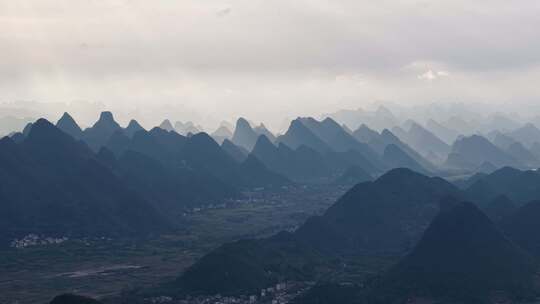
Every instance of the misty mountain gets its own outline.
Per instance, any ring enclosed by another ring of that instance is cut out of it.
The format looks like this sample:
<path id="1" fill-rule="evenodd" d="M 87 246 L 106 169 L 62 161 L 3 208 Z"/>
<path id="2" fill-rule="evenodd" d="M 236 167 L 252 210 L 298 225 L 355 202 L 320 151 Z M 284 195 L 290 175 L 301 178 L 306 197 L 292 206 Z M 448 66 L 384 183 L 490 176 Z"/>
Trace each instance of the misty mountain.
<path id="1" fill-rule="evenodd" d="M 81 139 L 83 136 L 83 132 L 82 130 L 73 118 L 66 112 L 65 111 L 61 118 L 57 121 L 56 126 L 58 128 L 69 135 L 76 139 Z"/>
<path id="2" fill-rule="evenodd" d="M 148 202 L 141 198 L 110 170 L 98 160 L 90 149 L 83 143 L 77 141 L 45 120 L 41 119 L 34 123 L 27 137 L 19 145 L 6 137 L 0 141 L 1 188 L 0 188 L 2 240 L 11 239 L 33 233 L 51 236 L 111 236 L 145 234 L 163 231 L 168 225 Z"/>
<path id="3" fill-rule="evenodd" d="M 509 136 L 500 132 L 501 131 L 494 131 L 489 133 L 488 135 L 488 139 L 494 144 L 498 147 L 503 150 L 507 150 L 510 146 L 517 142 L 516 140 Z"/>
<path id="4" fill-rule="evenodd" d="M 103 146 L 116 131 L 122 130 L 119 124 L 115 121 L 111 112 L 102 112 L 98 120 L 92 127 L 88 128 L 83 131 L 83 139 L 93 151 L 98 151 L 101 146 Z"/>
<path id="5" fill-rule="evenodd" d="M 307 127 L 304 124 L 300 118 L 299 118 L 292 121 L 286 133 L 278 137 L 276 141 L 278 143 L 282 143 L 293 149 L 296 149 L 303 145 L 312 149 L 323 155 L 327 153 L 333 151 L 331 147 L 316 135 Z"/>
<path id="6" fill-rule="evenodd" d="M 520 142 L 527 147 L 531 147 L 535 143 L 540 141 L 540 130 L 535 125 L 531 123 L 527 123 L 522 127 L 514 130 L 508 133 L 509 136 L 516 140 Z"/>
<path id="7" fill-rule="evenodd" d="M 136 132 L 141 131 L 145 131 L 145 130 L 136 120 L 132 119 L 128 124 L 128 126 L 124 129 L 124 133 L 129 137 L 132 138 Z"/>
<path id="8" fill-rule="evenodd" d="M 225 140 L 229 140 L 231 139 L 233 135 L 231 131 L 225 126 L 220 126 L 219 128 L 214 131 L 211 135 L 217 143 L 222 144 Z"/>
<path id="9" fill-rule="evenodd" d="M 410 126 L 410 127 L 406 134 L 405 138 L 401 138 L 414 149 L 419 152 L 425 156 L 434 153 L 442 157 L 446 157 L 450 151 L 450 146 L 443 141 L 431 132 L 426 129 L 414 121 Z"/>
<path id="10" fill-rule="evenodd" d="M 175 129 L 169 119 L 165 119 L 159 126 L 159 128 L 160 128 L 167 131 L 175 131 Z"/>
<path id="11" fill-rule="evenodd" d="M 446 144 L 450 145 L 456 140 L 459 135 L 459 132 L 455 130 L 448 128 L 443 125 L 432 119 L 429 119 L 426 124 L 426 128 L 429 130 L 439 138 L 443 140 Z"/>
<path id="12" fill-rule="evenodd" d="M 236 161 L 240 163 L 242 162 L 248 157 L 249 153 L 245 148 L 236 145 L 231 141 L 227 139 L 225 139 L 221 145 L 221 148 L 230 156 Z"/>
<path id="13" fill-rule="evenodd" d="M 195 134 L 199 133 L 203 131 L 203 129 L 201 126 L 197 125 L 190 121 L 184 123 L 179 121 L 177 121 L 174 126 L 174 130 L 180 134 L 186 136 L 190 134 Z"/>
<path id="14" fill-rule="evenodd" d="M 256 142 L 259 135 L 254 131 L 250 124 L 247 120 L 243 118 L 239 118 L 237 121 L 234 133 L 232 138 L 232 142 L 236 145 L 242 147 L 250 152 L 252 150 Z"/>
<path id="15" fill-rule="evenodd" d="M 525 147 L 520 142 L 516 142 L 507 147 L 506 153 L 512 157 L 517 160 L 525 166 L 531 168 L 539 166 L 539 159 L 529 150 Z"/>
<path id="16" fill-rule="evenodd" d="M 457 168 L 468 169 L 480 166 L 483 162 L 489 162 L 497 167 L 512 166 L 519 167 L 521 164 L 514 158 L 491 143 L 490 141 L 483 137 L 478 135 L 474 135 L 469 137 L 463 137 L 455 142 L 452 146 L 452 150 L 445 164 L 445 166 L 452 168 Z"/>
<path id="17" fill-rule="evenodd" d="M 498 297 L 508 299 L 534 297 L 533 289 L 536 266 L 531 257 L 508 240 L 482 212 L 471 203 L 461 203 L 450 209 L 442 212 L 433 220 L 414 250 L 385 275 L 380 284 L 373 293 L 375 299 L 374 303 L 391 303 L 415 299 L 438 300 L 444 303 L 469 303 L 492 302 L 496 292 Z"/>
<path id="18" fill-rule="evenodd" d="M 383 106 L 381 106 L 374 111 L 367 111 L 360 108 L 356 110 L 341 110 L 334 113 L 323 115 L 323 116 L 332 118 L 334 120 L 346 125 L 352 129 L 358 129 L 363 123 L 377 130 L 382 130 L 386 128 L 391 128 L 399 124 L 398 118 L 387 108 Z"/>
<path id="19" fill-rule="evenodd" d="M 417 162 L 406 153 L 397 146 L 393 144 L 389 144 L 385 149 L 383 155 L 383 160 L 389 167 L 394 168 L 407 168 L 420 173 L 425 174 L 430 173 Z"/>
<path id="20" fill-rule="evenodd" d="M 259 135 L 257 136 L 263 135 L 267 137 L 271 142 L 275 142 L 276 141 L 276 137 L 273 133 L 269 131 L 263 123 L 262 123 L 258 126 L 252 129 Z"/>
<path id="21" fill-rule="evenodd" d="M 371 149 L 367 144 L 360 142 L 347 132 L 338 124 L 330 118 L 327 118 L 320 122 L 312 118 L 302 118 L 301 123 L 311 130 L 315 135 L 326 143 L 334 152 L 346 152 L 352 150 L 359 152 L 368 160 L 376 166 L 380 168 L 383 166 L 376 152 Z"/>

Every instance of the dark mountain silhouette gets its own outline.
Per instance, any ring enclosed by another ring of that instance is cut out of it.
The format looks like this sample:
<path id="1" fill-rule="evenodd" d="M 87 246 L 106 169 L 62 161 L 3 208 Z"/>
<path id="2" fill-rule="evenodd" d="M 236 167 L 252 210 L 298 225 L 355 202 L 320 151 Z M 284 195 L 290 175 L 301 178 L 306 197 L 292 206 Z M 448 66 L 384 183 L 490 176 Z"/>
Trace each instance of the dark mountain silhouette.
<path id="1" fill-rule="evenodd" d="M 65 112 L 61 118 L 60 118 L 56 124 L 57 128 L 58 128 L 73 137 L 77 139 L 78 139 L 82 138 L 83 134 L 82 130 L 73 118 L 66 112 Z"/>
<path id="2" fill-rule="evenodd" d="M 439 202 L 458 192 L 455 187 L 439 178 L 429 178 L 406 169 L 396 169 L 386 174 L 374 182 L 360 183 L 341 198 L 322 216 L 312 217 L 292 234 L 282 233 L 267 239 L 241 241 L 224 245 L 203 257 L 177 280 L 165 289 L 169 293 L 180 292 L 214 294 L 250 292 L 259 290 L 279 280 L 312 280 L 319 274 L 324 274 L 329 265 L 328 262 L 343 254 L 380 253 L 403 253 L 415 244 L 439 210 Z"/>
<path id="3" fill-rule="evenodd" d="M 303 145 L 312 149 L 323 155 L 327 153 L 333 151 L 331 147 L 316 135 L 307 127 L 306 127 L 302 121 L 303 120 L 299 118 L 292 121 L 289 128 L 286 133 L 278 137 L 277 140 L 278 143 L 282 143 L 293 149 L 296 149 Z"/>
<path id="4" fill-rule="evenodd" d="M 231 141 L 236 145 L 242 147 L 249 151 L 252 150 L 258 138 L 258 134 L 253 130 L 251 126 L 247 120 L 243 118 L 239 118 L 237 121 L 233 136 Z"/>
<path id="5" fill-rule="evenodd" d="M 406 153 L 394 144 L 389 144 L 385 149 L 383 155 L 383 161 L 391 168 L 407 168 L 420 173 L 425 174 L 430 173 L 417 162 Z"/>
<path id="6" fill-rule="evenodd" d="M 236 161 L 240 163 L 244 161 L 247 157 L 249 153 L 246 149 L 238 146 L 234 144 L 234 143 L 227 139 L 225 139 L 221 145 L 221 148 L 230 156 Z"/>
<path id="7" fill-rule="evenodd" d="M 228 199 L 241 197 L 240 193 L 233 187 L 219 180 L 211 175 L 202 173 L 183 167 L 168 166 L 146 155 L 128 150 L 117 159 L 112 158 L 103 147 L 98 156 L 101 161 L 108 164 L 122 179 L 132 189 L 149 202 L 165 217 L 178 218 L 183 212 L 194 207 L 220 203 Z"/>
<path id="8" fill-rule="evenodd" d="M 105 145 L 111 136 L 117 131 L 122 130 L 119 124 L 115 121 L 111 112 L 102 112 L 98 121 L 91 127 L 84 130 L 83 139 L 89 146 L 93 151 L 98 151 L 101 146 Z"/>
<path id="9" fill-rule="evenodd" d="M 292 149 L 283 144 L 276 146 L 265 136 L 261 135 L 258 139 L 256 144 L 251 154 L 255 156 L 271 170 L 286 176 L 290 179 L 300 181 L 327 177 L 331 175 L 331 170 L 327 165 L 325 159 L 317 152 L 309 148 L 302 146 L 295 150 Z"/>
<path id="10" fill-rule="evenodd" d="M 136 120 L 132 119 L 128 124 L 128 125 L 124 130 L 125 134 L 129 137 L 132 138 L 136 132 L 145 130 Z"/>
<path id="11" fill-rule="evenodd" d="M 361 167 L 357 166 L 351 166 L 338 178 L 336 179 L 336 183 L 341 184 L 349 185 L 356 184 L 364 182 L 372 181 L 373 177 L 363 169 Z"/>
<path id="12" fill-rule="evenodd" d="M 524 145 L 528 147 L 532 146 L 535 142 L 540 142 L 540 129 L 538 129 L 535 125 L 531 123 L 527 123 L 526 125 L 511 132 L 507 134 L 514 139 L 520 142 Z"/>
<path id="13" fill-rule="evenodd" d="M 515 203 L 510 200 L 506 195 L 501 195 L 490 201 L 492 202 L 487 203 L 483 210 L 485 213 L 492 221 L 497 222 L 511 215 L 518 209 Z"/>
<path id="14" fill-rule="evenodd" d="M 439 210 L 439 200 L 452 195 L 459 196 L 459 190 L 449 183 L 439 178 L 430 178 L 407 169 L 395 169 L 385 174 L 375 181 L 358 184 L 343 196 L 320 217 L 313 217 L 297 230 L 296 236 L 322 252 L 336 253 L 387 252 L 404 252 L 416 242 Z"/>
<path id="15" fill-rule="evenodd" d="M 269 286 L 285 280 L 304 280 L 313 278 L 315 267 L 321 259 L 320 255 L 314 252 L 307 247 L 303 246 L 289 233 L 283 232 L 270 238 L 259 240 L 243 240 L 223 245 L 200 259 L 181 276 L 175 281 L 164 286 L 166 292 L 194 294 L 224 294 L 255 293 Z"/>
<path id="16" fill-rule="evenodd" d="M 0 140 L 0 185 L 0 218 L 2 239 L 7 240 L 34 233 L 50 236 L 120 236 L 156 233 L 168 228 L 168 224 L 149 203 L 140 197 L 133 191 L 115 174 L 97 159 L 92 151 L 83 143 L 77 141 L 45 120 L 41 119 L 36 121 L 27 137 L 19 145 L 7 137 Z"/>
<path id="17" fill-rule="evenodd" d="M 453 157 L 458 154 L 466 163 L 470 163 L 476 167 L 487 161 L 498 167 L 509 166 L 518 166 L 521 164 L 512 157 L 494 145 L 485 138 L 478 135 L 474 135 L 469 137 L 464 137 L 458 140 L 453 144 L 451 153 L 455 155 L 449 156 L 445 166 L 467 169 L 471 169 L 462 167 L 465 163 L 456 161 Z"/>
<path id="18" fill-rule="evenodd" d="M 469 187 L 465 190 L 468 198 L 482 206 L 501 195 L 505 195 L 519 206 L 531 201 L 540 199 L 540 174 L 536 171 L 521 171 L 510 167 L 506 167 L 496 171 L 477 180 Z"/>
<path id="19" fill-rule="evenodd" d="M 533 293 L 533 278 L 537 269 L 530 256 L 506 239 L 489 219 L 473 203 L 459 203 L 454 207 L 441 213 L 435 218 L 414 250 L 397 265 L 387 273 L 374 293 L 377 300 L 373 303 L 396 303 L 417 298 L 432 299 L 441 301 L 472 303 L 492 302 L 492 295 L 512 299 L 530 297 Z"/>
<path id="20" fill-rule="evenodd" d="M 64 294 L 62 295 L 57 296 L 48 304 L 99 304 L 102 303 L 94 299 L 88 297 L 72 294 Z"/>
<path id="21" fill-rule="evenodd" d="M 175 129 L 169 119 L 165 119 L 159 126 L 159 128 L 160 128 L 167 131 L 175 131 Z"/>
<path id="22" fill-rule="evenodd" d="M 500 225 L 507 236 L 514 242 L 524 249 L 538 258 L 540 258 L 540 235 L 538 232 L 540 228 L 540 221 L 538 220 L 540 216 L 540 201 L 536 200 L 525 205 L 501 220 Z"/>

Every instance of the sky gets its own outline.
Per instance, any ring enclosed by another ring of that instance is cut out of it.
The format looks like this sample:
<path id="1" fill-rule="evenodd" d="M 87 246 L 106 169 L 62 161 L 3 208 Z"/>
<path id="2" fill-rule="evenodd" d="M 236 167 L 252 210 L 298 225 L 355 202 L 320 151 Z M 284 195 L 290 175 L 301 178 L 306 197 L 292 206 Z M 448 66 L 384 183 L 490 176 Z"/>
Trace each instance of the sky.
<path id="1" fill-rule="evenodd" d="M 451 102 L 501 104 L 516 106 L 540 103 L 540 2 L 528 0 L 516 1 L 488 0 L 416 1 L 412 0 L 378 1 L 350 0 L 151 0 L 0 0 L 0 102 L 35 101 L 50 103 L 95 103 L 105 108 L 155 119 L 169 118 L 205 122 L 244 116 L 256 120 L 277 124 L 287 118 L 325 113 L 344 108 L 357 108 L 375 102 L 387 101 L 404 105 Z"/>

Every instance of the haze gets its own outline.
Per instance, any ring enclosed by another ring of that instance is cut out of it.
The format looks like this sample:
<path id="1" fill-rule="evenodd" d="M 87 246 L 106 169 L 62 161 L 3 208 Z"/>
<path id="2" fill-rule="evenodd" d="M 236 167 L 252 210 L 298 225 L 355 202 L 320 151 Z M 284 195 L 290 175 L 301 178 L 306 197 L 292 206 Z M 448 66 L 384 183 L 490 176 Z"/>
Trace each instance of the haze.
<path id="1" fill-rule="evenodd" d="M 486 111 L 507 110 L 524 112 L 530 110 L 520 106 L 537 104 L 540 89 L 536 83 L 540 76 L 540 41 L 538 37 L 540 6 L 539 1 L 520 1 L 520 6 L 508 1 L 360 1 L 344 0 L 334 1 L 312 0 L 307 1 L 257 0 L 112 1 L 70 0 L 3 1 L 0 6 L 0 102 L 7 103 L 23 100 L 29 101 L 70 103 L 80 121 L 90 123 L 100 110 L 107 109 L 154 124 L 165 118 L 192 120 L 207 124 L 216 124 L 221 120 L 244 116 L 276 126 L 285 119 L 303 115 L 318 115 L 344 108 L 358 108 L 374 102 L 391 102 L 403 106 L 441 102 L 482 103 L 489 106 Z"/>

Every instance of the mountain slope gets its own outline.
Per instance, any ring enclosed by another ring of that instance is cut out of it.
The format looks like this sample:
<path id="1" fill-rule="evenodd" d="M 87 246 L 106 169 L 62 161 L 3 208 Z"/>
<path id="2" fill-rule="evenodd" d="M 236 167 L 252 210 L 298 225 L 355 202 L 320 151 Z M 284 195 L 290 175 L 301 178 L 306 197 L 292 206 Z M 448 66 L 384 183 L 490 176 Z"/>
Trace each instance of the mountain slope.
<path id="1" fill-rule="evenodd" d="M 33 233 L 55 236 L 69 235 L 76 236 L 121 236 L 161 232 L 169 226 L 151 205 L 126 186 L 122 180 L 97 159 L 91 150 L 84 144 L 75 140 L 45 120 L 41 119 L 36 121 L 26 139 L 18 145 L 8 138 L 1 139 L 0 146 L 0 210 L 2 239 L 11 239 Z"/>
<path id="2" fill-rule="evenodd" d="M 385 275 L 377 293 L 382 303 L 394 302 L 396 297 L 404 300 L 419 297 L 437 300 L 444 300 L 471 303 L 486 301 L 496 292 L 507 298 L 532 296 L 533 282 L 536 266 L 530 256 L 506 239 L 486 216 L 471 203 L 461 203 L 450 209 L 442 212 L 435 218 L 414 250 L 397 265 Z"/>

